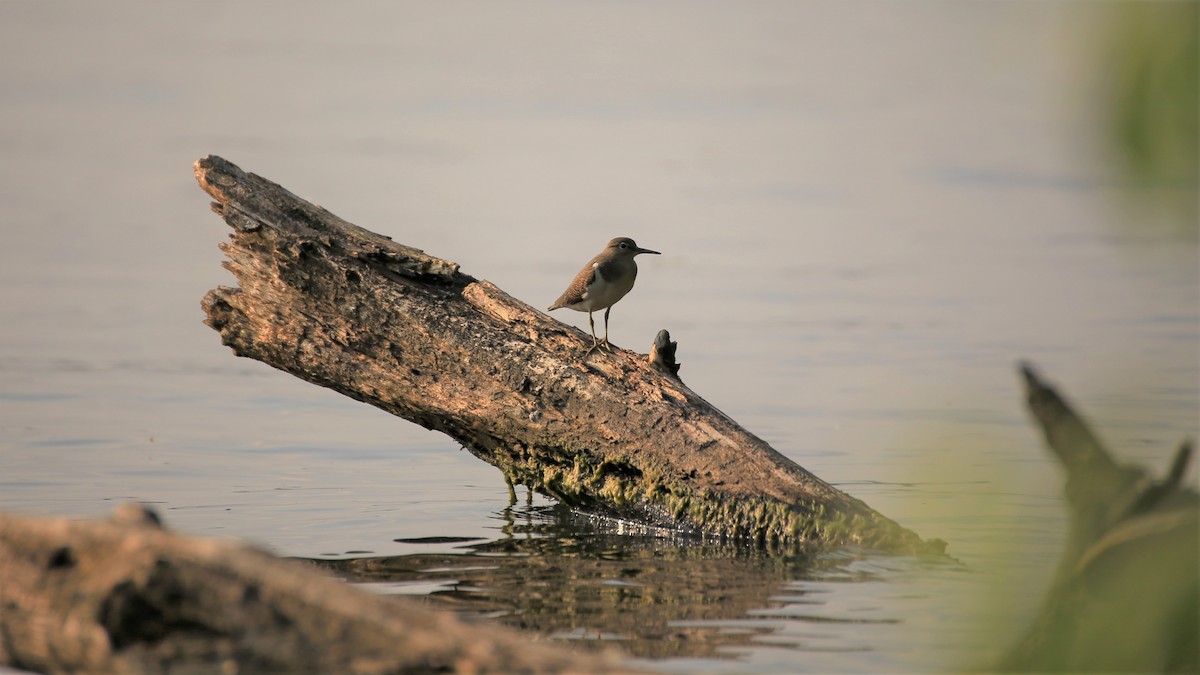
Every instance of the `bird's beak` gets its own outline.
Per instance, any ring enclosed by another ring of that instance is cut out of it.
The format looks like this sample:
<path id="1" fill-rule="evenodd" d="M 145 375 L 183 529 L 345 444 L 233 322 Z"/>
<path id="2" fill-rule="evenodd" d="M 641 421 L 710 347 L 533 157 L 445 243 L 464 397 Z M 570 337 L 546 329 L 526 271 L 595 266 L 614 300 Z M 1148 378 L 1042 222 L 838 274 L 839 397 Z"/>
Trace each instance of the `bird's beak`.
<path id="1" fill-rule="evenodd" d="M 638 247 L 635 251 L 635 255 L 638 254 L 660 254 L 660 252 L 648 249 Z"/>

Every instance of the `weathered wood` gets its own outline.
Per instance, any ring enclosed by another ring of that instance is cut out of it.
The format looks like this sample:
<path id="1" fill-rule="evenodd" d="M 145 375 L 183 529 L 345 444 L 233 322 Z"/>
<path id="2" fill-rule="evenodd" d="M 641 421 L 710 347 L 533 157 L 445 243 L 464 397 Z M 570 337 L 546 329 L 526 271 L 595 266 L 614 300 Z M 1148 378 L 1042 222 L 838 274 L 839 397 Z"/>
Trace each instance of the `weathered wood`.
<path id="1" fill-rule="evenodd" d="M 0 515 L 0 665 L 40 672 L 134 673 L 195 672 L 429 673 L 434 672 L 502 673 L 603 672 L 625 671 L 611 654 L 579 655 L 555 646 L 530 642 L 527 637 L 499 626 L 471 626 L 450 613 L 423 608 L 407 598 L 380 596 L 353 588 L 301 561 L 283 560 L 229 541 L 191 539 L 165 531 L 137 505 L 125 505 L 110 522 Z"/>
<path id="2" fill-rule="evenodd" d="M 673 375 L 674 351 L 667 336 L 657 351 L 670 359 L 652 367 L 645 356 L 621 349 L 584 354 L 591 338 L 514 299 L 490 283 L 461 273 L 457 265 L 360 228 L 223 159 L 209 156 L 194 165 L 199 185 L 216 200 L 212 207 L 235 231 L 223 249 L 241 288 L 217 288 L 203 299 L 208 322 L 234 351 L 453 437 L 476 456 L 500 468 L 510 482 L 524 484 L 573 506 L 715 536 L 747 538 L 771 545 L 858 544 L 900 551 L 942 551 L 945 542 L 926 541 L 801 468 L 703 400 Z"/>
<path id="3" fill-rule="evenodd" d="M 1043 431 L 1048 445 L 1067 471 L 1065 493 L 1070 511 L 1069 537 L 1051 588 L 1030 629 L 999 664 L 1002 671 L 1200 672 L 1200 495 L 1181 484 L 1191 452 L 1191 441 L 1182 442 L 1166 479 L 1154 482 L 1142 468 L 1120 465 L 1096 435 L 1055 390 L 1045 384 L 1028 364 L 1020 367 L 1031 412 Z"/>

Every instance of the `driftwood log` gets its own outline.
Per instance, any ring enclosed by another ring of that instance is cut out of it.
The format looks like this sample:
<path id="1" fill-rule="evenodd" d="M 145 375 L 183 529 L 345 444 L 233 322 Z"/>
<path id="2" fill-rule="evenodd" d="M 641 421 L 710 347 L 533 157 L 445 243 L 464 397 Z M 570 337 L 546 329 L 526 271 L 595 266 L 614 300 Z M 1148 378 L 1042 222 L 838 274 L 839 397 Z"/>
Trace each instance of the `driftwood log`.
<path id="1" fill-rule="evenodd" d="M 999 666 L 1001 671 L 1144 672 L 1200 673 L 1200 495 L 1182 484 L 1193 446 L 1189 440 L 1182 441 L 1166 478 L 1154 481 L 1143 468 L 1119 464 L 1094 432 L 1054 389 L 1045 384 L 1030 366 L 1023 365 L 1021 371 L 1031 413 L 1044 432 L 1047 444 L 1067 472 L 1065 494 L 1070 513 L 1068 539 L 1052 586 L 1029 631 L 1012 648 Z"/>
<path id="2" fill-rule="evenodd" d="M 119 508 L 111 522 L 0 515 L 0 665 L 38 672 L 141 673 L 187 672 L 196 673 L 429 673 L 438 672 L 503 673 L 612 672 L 625 670 L 612 654 L 576 654 L 495 625 L 472 626 L 448 612 L 425 609 L 409 599 L 376 595 L 351 587 L 305 563 L 280 559 L 229 541 L 190 539 L 163 530 L 153 513 L 131 503 Z"/>
<path id="3" fill-rule="evenodd" d="M 240 288 L 221 287 L 208 293 L 203 302 L 207 322 L 238 355 L 254 359 L 451 436 L 473 454 L 500 469 L 511 484 L 523 484 L 572 506 L 710 536 L 743 538 L 771 546 L 860 545 L 901 552 L 942 552 L 945 542 L 924 540 L 792 462 L 692 392 L 674 373 L 674 345 L 664 331 L 656 340 L 656 360 L 622 349 L 584 354 L 591 338 L 513 298 L 490 283 L 461 273 L 459 265 L 362 229 L 221 158 L 210 155 L 194 164 L 198 183 L 215 201 L 212 208 L 233 228 L 232 240 L 222 246 Z"/>

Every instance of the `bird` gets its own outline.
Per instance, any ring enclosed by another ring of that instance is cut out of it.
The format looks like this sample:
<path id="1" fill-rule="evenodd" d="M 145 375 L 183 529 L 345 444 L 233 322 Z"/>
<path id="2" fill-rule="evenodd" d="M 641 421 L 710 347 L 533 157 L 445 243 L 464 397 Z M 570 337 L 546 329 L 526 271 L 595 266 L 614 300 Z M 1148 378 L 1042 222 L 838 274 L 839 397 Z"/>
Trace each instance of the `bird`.
<path id="1" fill-rule="evenodd" d="M 657 251 L 639 247 L 633 239 L 626 237 L 617 237 L 608 242 L 603 251 L 586 263 L 559 298 L 547 310 L 566 308 L 588 313 L 593 343 L 585 355 L 602 346 L 611 347 L 608 338 L 608 321 L 611 307 L 625 296 L 633 287 L 637 273 L 637 266 L 634 259 L 639 254 L 661 254 Z M 595 332 L 593 312 L 604 308 L 605 331 L 603 340 L 598 339 Z"/>

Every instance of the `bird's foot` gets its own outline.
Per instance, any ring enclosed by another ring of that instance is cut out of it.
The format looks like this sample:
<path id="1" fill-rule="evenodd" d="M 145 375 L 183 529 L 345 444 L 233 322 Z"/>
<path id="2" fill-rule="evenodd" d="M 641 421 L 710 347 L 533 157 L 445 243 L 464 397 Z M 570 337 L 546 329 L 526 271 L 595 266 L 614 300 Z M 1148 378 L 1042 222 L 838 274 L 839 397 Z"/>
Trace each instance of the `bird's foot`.
<path id="1" fill-rule="evenodd" d="M 593 352 L 599 350 L 607 351 L 612 354 L 614 347 L 608 342 L 607 338 L 602 340 L 594 341 L 593 345 L 586 350 L 583 357 L 589 356 Z"/>

